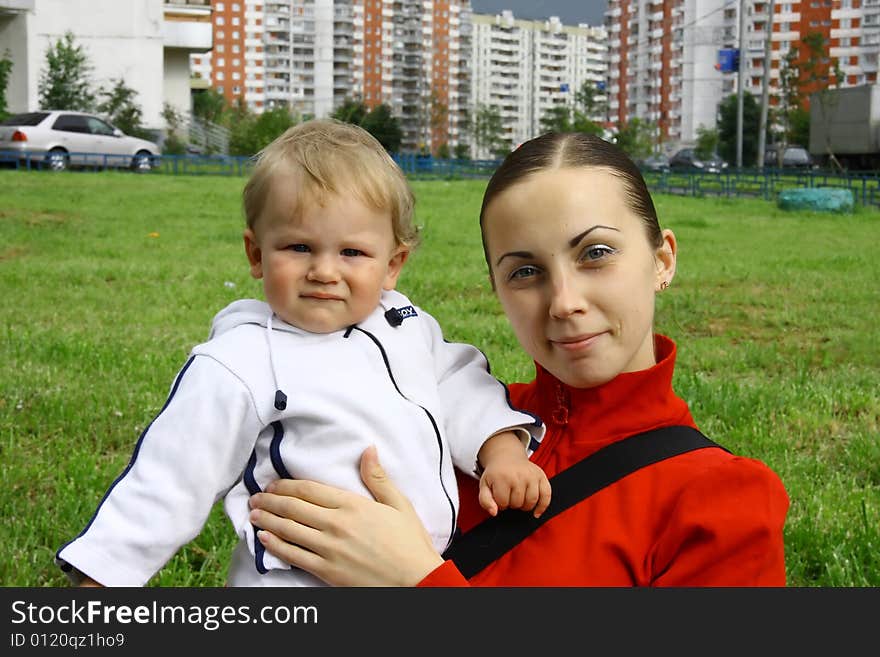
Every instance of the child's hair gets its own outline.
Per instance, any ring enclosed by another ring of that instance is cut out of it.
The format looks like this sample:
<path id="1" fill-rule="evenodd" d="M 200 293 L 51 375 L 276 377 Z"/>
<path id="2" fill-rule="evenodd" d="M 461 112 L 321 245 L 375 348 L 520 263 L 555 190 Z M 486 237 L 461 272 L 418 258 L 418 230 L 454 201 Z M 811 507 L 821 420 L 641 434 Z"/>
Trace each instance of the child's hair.
<path id="1" fill-rule="evenodd" d="M 390 211 L 395 238 L 400 245 L 414 248 L 418 242 L 418 231 L 413 222 L 415 200 L 404 174 L 380 143 L 369 133 L 360 127 L 333 119 L 309 120 L 290 128 L 257 154 L 254 170 L 243 191 L 243 203 L 247 226 L 253 230 L 264 208 L 271 185 L 279 183 L 284 175 L 300 188 L 300 201 L 321 203 L 325 194 L 352 194 L 365 204 L 376 209 Z M 292 207 L 291 215 L 298 210 Z"/>
<path id="2" fill-rule="evenodd" d="M 592 167 L 605 169 L 622 180 L 628 194 L 625 200 L 634 213 L 643 220 L 650 244 L 657 247 L 663 244 L 663 237 L 653 202 L 640 171 L 633 161 L 617 146 L 594 135 L 582 133 L 558 133 L 550 132 L 527 141 L 509 154 L 492 176 L 484 193 L 480 216 L 480 221 L 484 251 L 489 262 L 483 222 L 487 207 L 497 195 L 534 173 L 542 171 L 563 168 Z"/>

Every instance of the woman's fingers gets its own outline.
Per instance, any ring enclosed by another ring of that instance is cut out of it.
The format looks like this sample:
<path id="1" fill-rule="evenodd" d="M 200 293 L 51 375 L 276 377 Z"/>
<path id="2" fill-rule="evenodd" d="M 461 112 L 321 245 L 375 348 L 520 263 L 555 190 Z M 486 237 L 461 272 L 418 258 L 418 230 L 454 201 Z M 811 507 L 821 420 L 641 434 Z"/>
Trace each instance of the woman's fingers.
<path id="1" fill-rule="evenodd" d="M 410 501 L 399 490 L 388 477 L 378 460 L 378 454 L 375 446 L 370 446 L 363 452 L 360 464 L 360 474 L 363 482 L 377 501 L 401 510 L 405 510 L 414 513 Z"/>

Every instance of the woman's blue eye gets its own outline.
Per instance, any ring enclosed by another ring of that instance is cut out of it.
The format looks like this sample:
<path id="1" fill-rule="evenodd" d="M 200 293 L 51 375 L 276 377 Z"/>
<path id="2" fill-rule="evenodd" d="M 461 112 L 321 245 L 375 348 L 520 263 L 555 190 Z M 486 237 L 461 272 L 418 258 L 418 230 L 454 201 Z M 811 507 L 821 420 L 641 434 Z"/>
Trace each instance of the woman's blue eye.
<path id="1" fill-rule="evenodd" d="M 341 255 L 348 257 L 354 257 L 359 256 L 364 254 L 364 252 L 358 249 L 352 248 L 346 248 L 341 251 Z"/>
<path id="2" fill-rule="evenodd" d="M 616 253 L 616 249 L 602 244 L 596 244 L 588 247 L 581 253 L 581 260 L 596 261 L 601 259 L 609 255 Z"/>
<path id="3" fill-rule="evenodd" d="M 522 279 L 528 278 L 537 275 L 538 271 L 537 267 L 531 266 L 523 266 L 514 270 L 509 274 L 508 278 L 509 280 Z"/>
<path id="4" fill-rule="evenodd" d="M 287 248 L 293 251 L 305 253 L 311 251 L 307 244 L 290 244 Z"/>

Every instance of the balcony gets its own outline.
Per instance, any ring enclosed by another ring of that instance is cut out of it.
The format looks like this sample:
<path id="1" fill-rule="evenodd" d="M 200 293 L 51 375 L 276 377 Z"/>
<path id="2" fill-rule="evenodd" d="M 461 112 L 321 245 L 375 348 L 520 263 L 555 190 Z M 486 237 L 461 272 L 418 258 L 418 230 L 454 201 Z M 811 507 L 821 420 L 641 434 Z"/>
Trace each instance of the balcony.
<path id="1" fill-rule="evenodd" d="M 212 10 L 208 0 L 165 0 L 163 7 L 162 37 L 164 48 L 177 48 L 192 52 L 206 52 L 212 49 L 213 45 L 211 16 Z"/>
<path id="2" fill-rule="evenodd" d="M 26 12 L 35 10 L 35 0 L 0 0 L 0 15 L 5 14 L 12 14 Z"/>

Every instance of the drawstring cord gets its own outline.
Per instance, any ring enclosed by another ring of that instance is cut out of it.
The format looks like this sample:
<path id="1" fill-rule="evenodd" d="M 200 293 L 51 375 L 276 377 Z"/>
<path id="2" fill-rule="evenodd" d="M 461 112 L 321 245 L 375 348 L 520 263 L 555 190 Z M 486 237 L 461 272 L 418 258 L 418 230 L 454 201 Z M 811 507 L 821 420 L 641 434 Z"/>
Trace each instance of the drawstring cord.
<path id="1" fill-rule="evenodd" d="M 272 339 L 272 318 L 274 313 L 270 312 L 266 324 L 267 330 L 266 337 L 269 356 L 270 367 L 272 374 L 274 386 L 276 387 L 274 405 L 276 409 L 282 411 L 286 409 L 287 403 L 287 396 L 278 386 L 278 381 L 273 358 Z"/>

